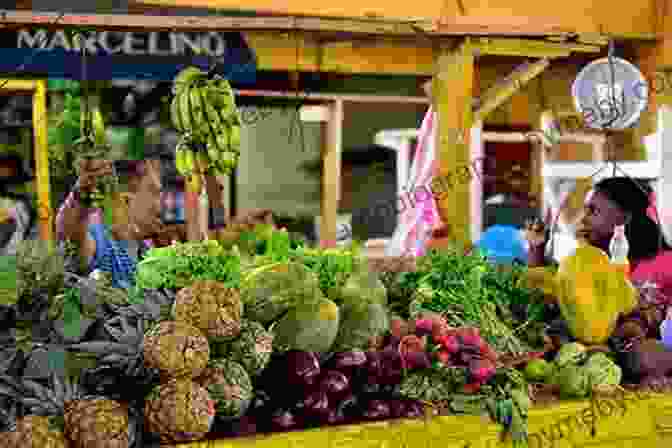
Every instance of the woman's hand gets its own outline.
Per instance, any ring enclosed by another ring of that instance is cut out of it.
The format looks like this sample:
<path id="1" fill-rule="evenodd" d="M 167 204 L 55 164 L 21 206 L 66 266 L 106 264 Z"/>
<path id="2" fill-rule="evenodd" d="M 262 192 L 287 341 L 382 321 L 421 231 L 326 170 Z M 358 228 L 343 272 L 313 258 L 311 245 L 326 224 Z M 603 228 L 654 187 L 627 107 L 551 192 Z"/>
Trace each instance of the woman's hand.
<path id="1" fill-rule="evenodd" d="M 524 229 L 524 236 L 531 248 L 536 248 L 545 246 L 545 245 L 548 240 L 548 233 L 546 229 L 545 225 L 541 219 L 537 218 L 526 221 Z"/>

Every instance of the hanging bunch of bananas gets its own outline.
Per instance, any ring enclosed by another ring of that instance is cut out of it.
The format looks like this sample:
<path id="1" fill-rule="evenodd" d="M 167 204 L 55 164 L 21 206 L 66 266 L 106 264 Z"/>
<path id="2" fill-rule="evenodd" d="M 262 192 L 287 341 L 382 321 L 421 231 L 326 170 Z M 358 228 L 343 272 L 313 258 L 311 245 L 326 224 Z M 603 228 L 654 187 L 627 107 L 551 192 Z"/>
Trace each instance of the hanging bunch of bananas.
<path id="1" fill-rule="evenodd" d="M 106 142 L 105 127 L 101 110 L 98 106 L 94 106 L 81 114 L 81 137 L 74 142 L 77 156 L 76 166 L 79 171 L 81 161 L 99 160 L 108 158 L 112 148 Z M 118 184 L 118 177 L 115 175 L 107 175 L 97 179 L 96 186 L 89 192 L 81 192 L 81 199 L 84 205 L 96 208 L 102 208 L 105 202 L 111 199 L 113 195 L 117 190 Z"/>
<path id="2" fill-rule="evenodd" d="M 176 167 L 178 172 L 185 177 L 193 175 L 198 167 L 207 174 L 222 175 L 231 173 L 236 166 L 240 155 L 241 123 L 233 92 L 228 81 L 220 77 L 210 78 L 207 73 L 195 67 L 187 67 L 176 76 L 173 83 L 173 97 L 170 109 L 171 120 L 174 126 L 182 135 L 176 147 Z"/>

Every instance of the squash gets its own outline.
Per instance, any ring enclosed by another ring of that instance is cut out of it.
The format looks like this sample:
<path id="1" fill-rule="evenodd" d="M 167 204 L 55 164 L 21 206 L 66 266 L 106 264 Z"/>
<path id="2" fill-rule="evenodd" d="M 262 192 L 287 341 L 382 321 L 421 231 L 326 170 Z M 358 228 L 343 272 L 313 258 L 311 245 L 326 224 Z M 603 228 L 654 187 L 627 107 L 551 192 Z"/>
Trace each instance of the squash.
<path id="1" fill-rule="evenodd" d="M 275 335 L 274 348 L 280 351 L 296 350 L 314 352 L 328 352 L 335 340 L 339 330 L 340 310 L 334 302 L 328 299 L 322 299 L 315 303 L 307 303 L 299 305 L 291 309 L 279 320 L 272 327 L 272 331 Z"/>
<path id="2" fill-rule="evenodd" d="M 559 306 L 563 317 L 567 322 L 572 335 L 578 340 L 588 345 L 604 344 L 613 332 L 619 315 L 629 313 L 635 308 L 637 301 L 637 292 L 623 272 L 609 262 L 607 254 L 598 248 L 583 244 L 571 255 L 562 260 L 557 274 L 555 288 Z"/>

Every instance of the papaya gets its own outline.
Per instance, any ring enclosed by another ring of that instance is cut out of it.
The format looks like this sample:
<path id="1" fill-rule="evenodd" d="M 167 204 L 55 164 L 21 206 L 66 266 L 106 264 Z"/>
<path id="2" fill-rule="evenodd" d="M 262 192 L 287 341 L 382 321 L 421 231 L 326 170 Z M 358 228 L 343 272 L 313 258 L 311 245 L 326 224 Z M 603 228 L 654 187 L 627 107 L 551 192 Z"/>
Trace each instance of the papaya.
<path id="1" fill-rule="evenodd" d="M 612 266 L 606 253 L 600 249 L 589 245 L 581 245 L 575 252 L 561 261 L 555 280 L 556 284 L 555 289 L 561 314 L 568 324 L 571 333 L 579 341 L 588 345 L 597 345 L 604 344 L 614 331 L 619 315 L 631 312 L 637 304 L 637 292 L 623 272 Z"/>
<path id="2" fill-rule="evenodd" d="M 324 298 L 314 303 L 307 303 L 299 305 L 291 309 L 271 327 L 275 336 L 274 343 L 274 349 L 281 351 L 297 350 L 311 352 L 328 352 L 335 340 L 339 329 L 340 311 L 337 305 L 331 300 Z"/>

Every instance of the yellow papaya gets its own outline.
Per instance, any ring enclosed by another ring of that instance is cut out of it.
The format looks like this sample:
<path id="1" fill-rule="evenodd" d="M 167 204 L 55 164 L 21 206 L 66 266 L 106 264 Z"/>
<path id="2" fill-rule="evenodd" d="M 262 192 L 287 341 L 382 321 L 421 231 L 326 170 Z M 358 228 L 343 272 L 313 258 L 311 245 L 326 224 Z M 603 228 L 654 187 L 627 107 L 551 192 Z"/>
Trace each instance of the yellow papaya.
<path id="1" fill-rule="evenodd" d="M 623 272 L 610 264 L 607 254 L 598 248 L 583 244 L 571 255 L 562 260 L 556 278 L 556 288 L 559 306 L 563 317 L 567 322 L 573 336 L 582 342 L 589 345 L 604 344 L 614 330 L 619 315 L 628 313 L 634 309 L 637 299 L 636 291 Z"/>

